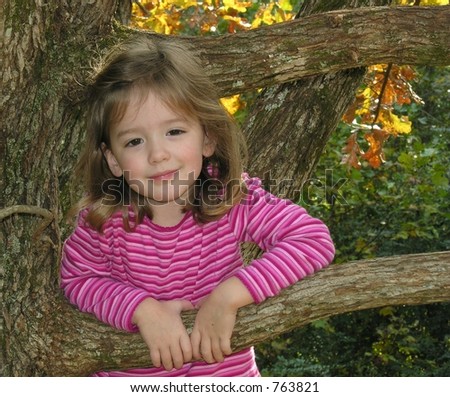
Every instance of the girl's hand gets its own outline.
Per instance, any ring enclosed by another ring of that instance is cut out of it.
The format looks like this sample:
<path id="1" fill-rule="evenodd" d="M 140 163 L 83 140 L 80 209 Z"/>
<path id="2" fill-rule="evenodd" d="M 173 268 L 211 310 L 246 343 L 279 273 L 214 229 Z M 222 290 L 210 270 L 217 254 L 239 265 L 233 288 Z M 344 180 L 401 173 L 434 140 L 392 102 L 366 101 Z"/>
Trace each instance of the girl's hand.
<path id="1" fill-rule="evenodd" d="M 200 303 L 193 330 L 191 334 L 191 341 L 194 359 L 199 359 L 203 358 L 207 363 L 223 362 L 225 356 L 232 353 L 231 344 L 231 338 L 235 323 L 237 311 L 241 307 L 253 302 L 252 298 L 246 287 L 237 278 L 233 277 L 220 284 L 215 290 Z"/>
<path id="2" fill-rule="evenodd" d="M 181 312 L 194 309 L 191 303 L 185 300 L 163 301 L 160 302 L 149 298 L 139 304 L 133 316 L 132 322 L 137 325 L 141 335 L 149 348 L 152 362 L 155 367 L 163 366 L 168 372 L 174 368 L 182 368 L 183 364 L 192 360 L 192 352 L 191 343 L 188 335 L 180 316 Z"/>
<path id="3" fill-rule="evenodd" d="M 197 314 L 193 330 L 191 334 L 191 341 L 194 359 L 204 359 L 207 363 L 222 362 L 224 359 L 224 355 L 228 355 L 232 353 L 230 344 L 232 332 L 234 327 L 237 310 L 231 307 L 224 302 L 216 299 L 212 293 L 200 304 L 200 308 Z"/>

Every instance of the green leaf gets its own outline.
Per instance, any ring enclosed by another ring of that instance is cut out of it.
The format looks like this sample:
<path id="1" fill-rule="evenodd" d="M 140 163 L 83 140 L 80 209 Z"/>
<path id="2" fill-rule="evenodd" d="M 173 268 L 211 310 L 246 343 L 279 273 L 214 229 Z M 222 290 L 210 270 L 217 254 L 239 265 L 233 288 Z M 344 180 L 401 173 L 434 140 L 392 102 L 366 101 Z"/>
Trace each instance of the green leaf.
<path id="1" fill-rule="evenodd" d="M 443 174 L 439 172 L 440 173 L 434 173 L 431 178 L 433 185 L 441 187 L 448 187 L 449 183 L 449 181 Z"/>
<path id="2" fill-rule="evenodd" d="M 392 316 L 395 312 L 394 308 L 391 306 L 386 306 L 388 307 L 381 308 L 379 311 L 380 315 L 387 317 L 388 316 Z"/>
<path id="3" fill-rule="evenodd" d="M 410 154 L 404 152 L 400 154 L 398 158 L 399 163 L 405 167 L 407 169 L 405 170 L 410 170 L 413 168 L 414 164 L 414 157 Z"/>

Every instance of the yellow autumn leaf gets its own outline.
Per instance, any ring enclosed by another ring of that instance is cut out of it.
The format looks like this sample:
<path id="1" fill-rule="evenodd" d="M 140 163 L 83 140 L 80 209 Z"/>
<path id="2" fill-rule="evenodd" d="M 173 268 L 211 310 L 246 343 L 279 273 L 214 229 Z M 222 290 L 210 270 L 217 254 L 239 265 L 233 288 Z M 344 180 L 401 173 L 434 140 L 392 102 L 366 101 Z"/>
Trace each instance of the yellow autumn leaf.
<path id="1" fill-rule="evenodd" d="M 279 0 L 278 3 L 281 9 L 287 12 L 291 12 L 293 9 L 293 7 L 290 1 L 291 0 Z"/>
<path id="2" fill-rule="evenodd" d="M 399 117 L 389 111 L 382 111 L 379 119 L 383 125 L 383 129 L 393 135 L 404 134 L 410 134 L 412 127 L 412 123 L 407 116 L 403 116 Z"/>
<path id="3" fill-rule="evenodd" d="M 132 4 L 132 15 L 136 15 L 140 10 L 138 6 L 134 1 Z"/>
<path id="4" fill-rule="evenodd" d="M 288 12 L 287 12 L 280 8 L 279 7 L 276 11 L 275 18 L 275 23 L 279 23 L 287 21 L 293 19 L 294 15 Z"/>
<path id="5" fill-rule="evenodd" d="M 273 24 L 274 20 L 272 13 L 273 6 L 271 6 L 264 11 L 262 18 L 263 23 L 269 25 Z"/>
<path id="6" fill-rule="evenodd" d="M 154 29 L 156 33 L 169 34 L 171 33 L 171 28 L 169 24 L 167 22 L 167 16 L 166 14 L 163 14 L 159 15 L 155 15 L 155 20 Z"/>
<path id="7" fill-rule="evenodd" d="M 432 6 L 442 6 L 449 5 L 449 0 L 423 0 L 421 3 L 421 5 Z"/>
<path id="8" fill-rule="evenodd" d="M 361 105 L 360 106 L 355 112 L 356 115 L 360 115 L 360 116 L 369 112 L 370 110 L 371 99 L 372 95 L 372 91 L 370 87 L 366 87 L 359 95 L 363 98 L 364 98 Z"/>
<path id="9" fill-rule="evenodd" d="M 197 6 L 197 1 L 193 0 L 167 0 L 169 1 L 165 1 L 170 5 L 174 5 L 180 8 L 182 8 L 186 9 L 192 6 Z"/>
<path id="10" fill-rule="evenodd" d="M 225 8 L 230 8 L 235 10 L 239 12 L 246 12 L 247 10 L 246 4 L 247 6 L 248 4 L 249 3 L 245 3 L 238 1 L 240 0 L 223 0 L 223 4 Z"/>
<path id="11" fill-rule="evenodd" d="M 146 18 L 140 17 L 134 17 L 134 22 L 135 26 L 141 29 L 145 29 L 146 28 L 147 20 Z"/>
<path id="12" fill-rule="evenodd" d="M 225 15 L 221 18 L 224 20 L 232 21 L 239 25 L 243 24 L 244 27 L 245 25 L 245 24 L 242 19 L 242 18 L 234 16 L 226 15 Z"/>
<path id="13" fill-rule="evenodd" d="M 255 16 L 255 18 L 253 20 L 251 24 L 251 28 L 253 29 L 258 27 L 261 26 L 262 22 L 262 20 L 259 16 Z"/>
<path id="14" fill-rule="evenodd" d="M 239 109 L 241 105 L 240 99 L 240 95 L 236 95 L 229 97 L 221 98 L 221 101 L 223 105 L 228 111 L 231 115 L 235 114 Z"/>

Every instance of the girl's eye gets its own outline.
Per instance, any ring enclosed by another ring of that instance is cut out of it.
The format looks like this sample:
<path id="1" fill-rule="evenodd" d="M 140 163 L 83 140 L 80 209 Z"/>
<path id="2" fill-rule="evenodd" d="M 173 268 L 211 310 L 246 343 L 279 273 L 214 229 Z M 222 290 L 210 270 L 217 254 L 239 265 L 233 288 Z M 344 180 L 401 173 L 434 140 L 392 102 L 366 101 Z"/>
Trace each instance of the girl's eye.
<path id="1" fill-rule="evenodd" d="M 167 135 L 170 136 L 177 136 L 182 134 L 186 131 L 184 131 L 180 129 L 173 129 L 169 131 L 168 131 Z"/>
<path id="2" fill-rule="evenodd" d="M 126 143 L 126 147 L 131 147 L 139 145 L 143 141 L 142 138 L 135 138 L 131 140 Z"/>

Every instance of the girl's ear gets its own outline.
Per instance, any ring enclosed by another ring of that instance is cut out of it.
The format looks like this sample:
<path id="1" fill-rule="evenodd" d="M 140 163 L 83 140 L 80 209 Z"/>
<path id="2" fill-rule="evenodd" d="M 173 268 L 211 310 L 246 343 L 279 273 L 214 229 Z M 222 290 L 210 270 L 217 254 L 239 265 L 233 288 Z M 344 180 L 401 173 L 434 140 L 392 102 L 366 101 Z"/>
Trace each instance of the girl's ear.
<path id="1" fill-rule="evenodd" d="M 207 132 L 204 133 L 203 151 L 202 153 L 205 158 L 207 158 L 213 155 L 215 151 L 216 143 L 213 139 L 210 138 Z"/>
<path id="2" fill-rule="evenodd" d="M 123 172 L 120 166 L 111 150 L 107 148 L 106 144 L 102 142 L 101 147 L 101 149 L 104 155 L 110 170 L 113 175 L 118 178 L 122 176 Z"/>

